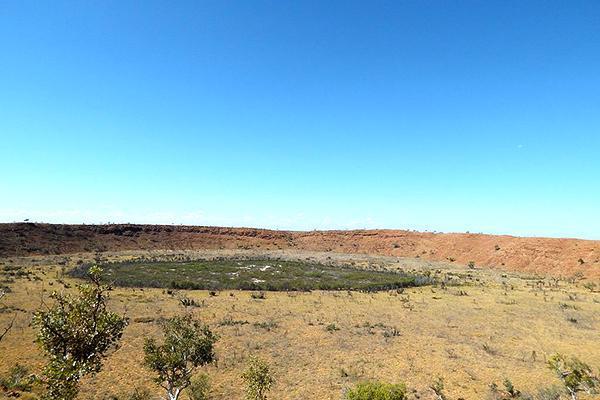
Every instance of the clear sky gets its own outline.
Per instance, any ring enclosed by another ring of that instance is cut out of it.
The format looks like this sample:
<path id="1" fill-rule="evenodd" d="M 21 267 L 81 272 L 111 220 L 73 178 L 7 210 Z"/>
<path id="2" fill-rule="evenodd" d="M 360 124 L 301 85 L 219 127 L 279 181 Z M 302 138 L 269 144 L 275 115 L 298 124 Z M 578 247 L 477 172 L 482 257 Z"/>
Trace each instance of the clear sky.
<path id="1" fill-rule="evenodd" d="M 285 229 L 390 228 L 545 236 L 566 236 L 600 239 L 600 1 L 280 1 L 20 1 L 0 0 L 0 222 L 30 220 L 73 223 L 114 222 L 197 224 L 267 227 Z"/>

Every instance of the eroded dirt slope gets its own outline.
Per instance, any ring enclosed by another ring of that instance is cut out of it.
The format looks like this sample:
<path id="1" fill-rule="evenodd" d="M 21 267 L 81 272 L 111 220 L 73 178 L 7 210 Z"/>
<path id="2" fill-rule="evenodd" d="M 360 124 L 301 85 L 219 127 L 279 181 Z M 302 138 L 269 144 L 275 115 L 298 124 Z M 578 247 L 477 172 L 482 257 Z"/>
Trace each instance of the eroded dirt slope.
<path id="1" fill-rule="evenodd" d="M 68 225 L 15 223 L 11 224 L 0 224 L 0 257 L 104 251 L 167 249 L 179 250 L 214 249 L 289 249 L 384 255 L 402 257 L 414 257 L 438 261 L 452 261 L 463 265 L 473 261 L 476 266 L 559 276 L 568 276 L 580 273 L 591 278 L 600 278 L 600 241 L 572 239 L 527 238 L 478 234 L 434 233 L 397 230 L 316 231 L 304 232 L 280 231 L 247 228 L 153 225 Z"/>

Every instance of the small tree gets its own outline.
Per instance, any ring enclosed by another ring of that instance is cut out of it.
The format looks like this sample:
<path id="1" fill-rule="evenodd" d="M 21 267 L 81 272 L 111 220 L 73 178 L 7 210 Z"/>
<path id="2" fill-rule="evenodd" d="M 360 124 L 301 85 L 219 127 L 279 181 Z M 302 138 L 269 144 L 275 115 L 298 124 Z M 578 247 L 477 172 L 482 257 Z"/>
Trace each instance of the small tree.
<path id="1" fill-rule="evenodd" d="M 189 313 L 183 316 L 177 316 L 169 319 L 163 325 L 164 342 L 159 345 L 154 338 L 147 338 L 144 347 L 145 357 L 144 362 L 146 366 L 158 373 L 155 382 L 165 389 L 169 400 L 177 400 L 182 390 L 190 385 L 193 372 L 197 367 L 207 365 L 215 360 L 214 344 L 218 338 L 208 327 L 193 319 Z"/>
<path id="2" fill-rule="evenodd" d="M 13 325 L 16 318 L 16 313 L 9 323 L 2 331 L 0 334 L 0 342 L 4 338 L 7 333 L 11 330 Z M 5 296 L 6 292 L 7 291 L 1 290 L 0 291 L 0 300 Z"/>
<path id="3" fill-rule="evenodd" d="M 562 354 L 556 353 L 547 362 L 548 367 L 555 372 L 564 385 L 572 400 L 577 400 L 577 392 L 585 392 L 589 394 L 595 394 L 600 386 L 600 380 L 595 376 L 591 367 L 575 357 L 569 359 Z"/>
<path id="4" fill-rule="evenodd" d="M 242 377 L 246 385 L 246 400 L 267 400 L 267 394 L 274 382 L 274 379 L 271 374 L 268 364 L 264 361 L 255 357 L 250 357 L 246 370 L 243 372 Z"/>
<path id="5" fill-rule="evenodd" d="M 38 330 L 37 341 L 49 359 L 45 372 L 47 379 L 48 397 L 52 399 L 69 400 L 75 398 L 78 392 L 78 383 L 84 375 L 98 373 L 101 369 L 103 359 L 110 348 L 117 344 L 127 324 L 127 318 L 107 310 L 107 287 L 101 283 L 101 269 L 93 266 L 89 271 L 91 283 L 78 285 L 79 296 L 54 292 L 51 296 L 56 302 L 52 307 L 35 313 L 33 321 Z"/>

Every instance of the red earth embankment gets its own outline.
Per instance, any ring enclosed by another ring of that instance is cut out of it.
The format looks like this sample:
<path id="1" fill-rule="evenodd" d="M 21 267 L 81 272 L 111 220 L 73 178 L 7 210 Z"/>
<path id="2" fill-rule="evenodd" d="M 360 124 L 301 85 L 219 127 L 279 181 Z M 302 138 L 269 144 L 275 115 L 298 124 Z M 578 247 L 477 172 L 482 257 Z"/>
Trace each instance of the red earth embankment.
<path id="1" fill-rule="evenodd" d="M 186 226 L 117 224 L 113 225 L 66 225 L 23 223 L 0 224 L 0 257 L 104 251 L 137 250 L 164 250 L 227 249 L 291 249 L 384 255 L 403 257 L 417 257 L 428 260 L 449 261 L 464 264 L 473 261 L 477 266 L 557 276 L 569 276 L 579 273 L 591 278 L 600 278 L 600 241 L 572 239 L 530 238 L 477 234 L 420 232 L 395 230 L 314 231 L 304 232 L 267 230 L 263 229 Z"/>

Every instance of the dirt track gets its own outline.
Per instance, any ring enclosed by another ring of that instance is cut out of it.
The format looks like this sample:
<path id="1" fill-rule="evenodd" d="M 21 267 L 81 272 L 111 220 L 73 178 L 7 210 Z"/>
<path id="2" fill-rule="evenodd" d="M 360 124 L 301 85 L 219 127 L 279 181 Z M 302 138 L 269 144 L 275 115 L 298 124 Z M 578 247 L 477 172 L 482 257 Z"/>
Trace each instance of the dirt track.
<path id="1" fill-rule="evenodd" d="M 299 250 L 421 258 L 436 261 L 449 261 L 464 265 L 472 261 L 476 266 L 559 276 L 569 276 L 580 273 L 590 278 L 600 278 L 600 241 L 570 239 L 526 238 L 477 234 L 427 233 L 397 230 L 317 231 L 304 232 L 278 231 L 248 228 L 235 228 L 157 225 L 63 225 L 19 223 L 15 224 L 0 224 L 0 257 L 107 251 L 166 249 L 175 250 L 224 249 Z"/>

